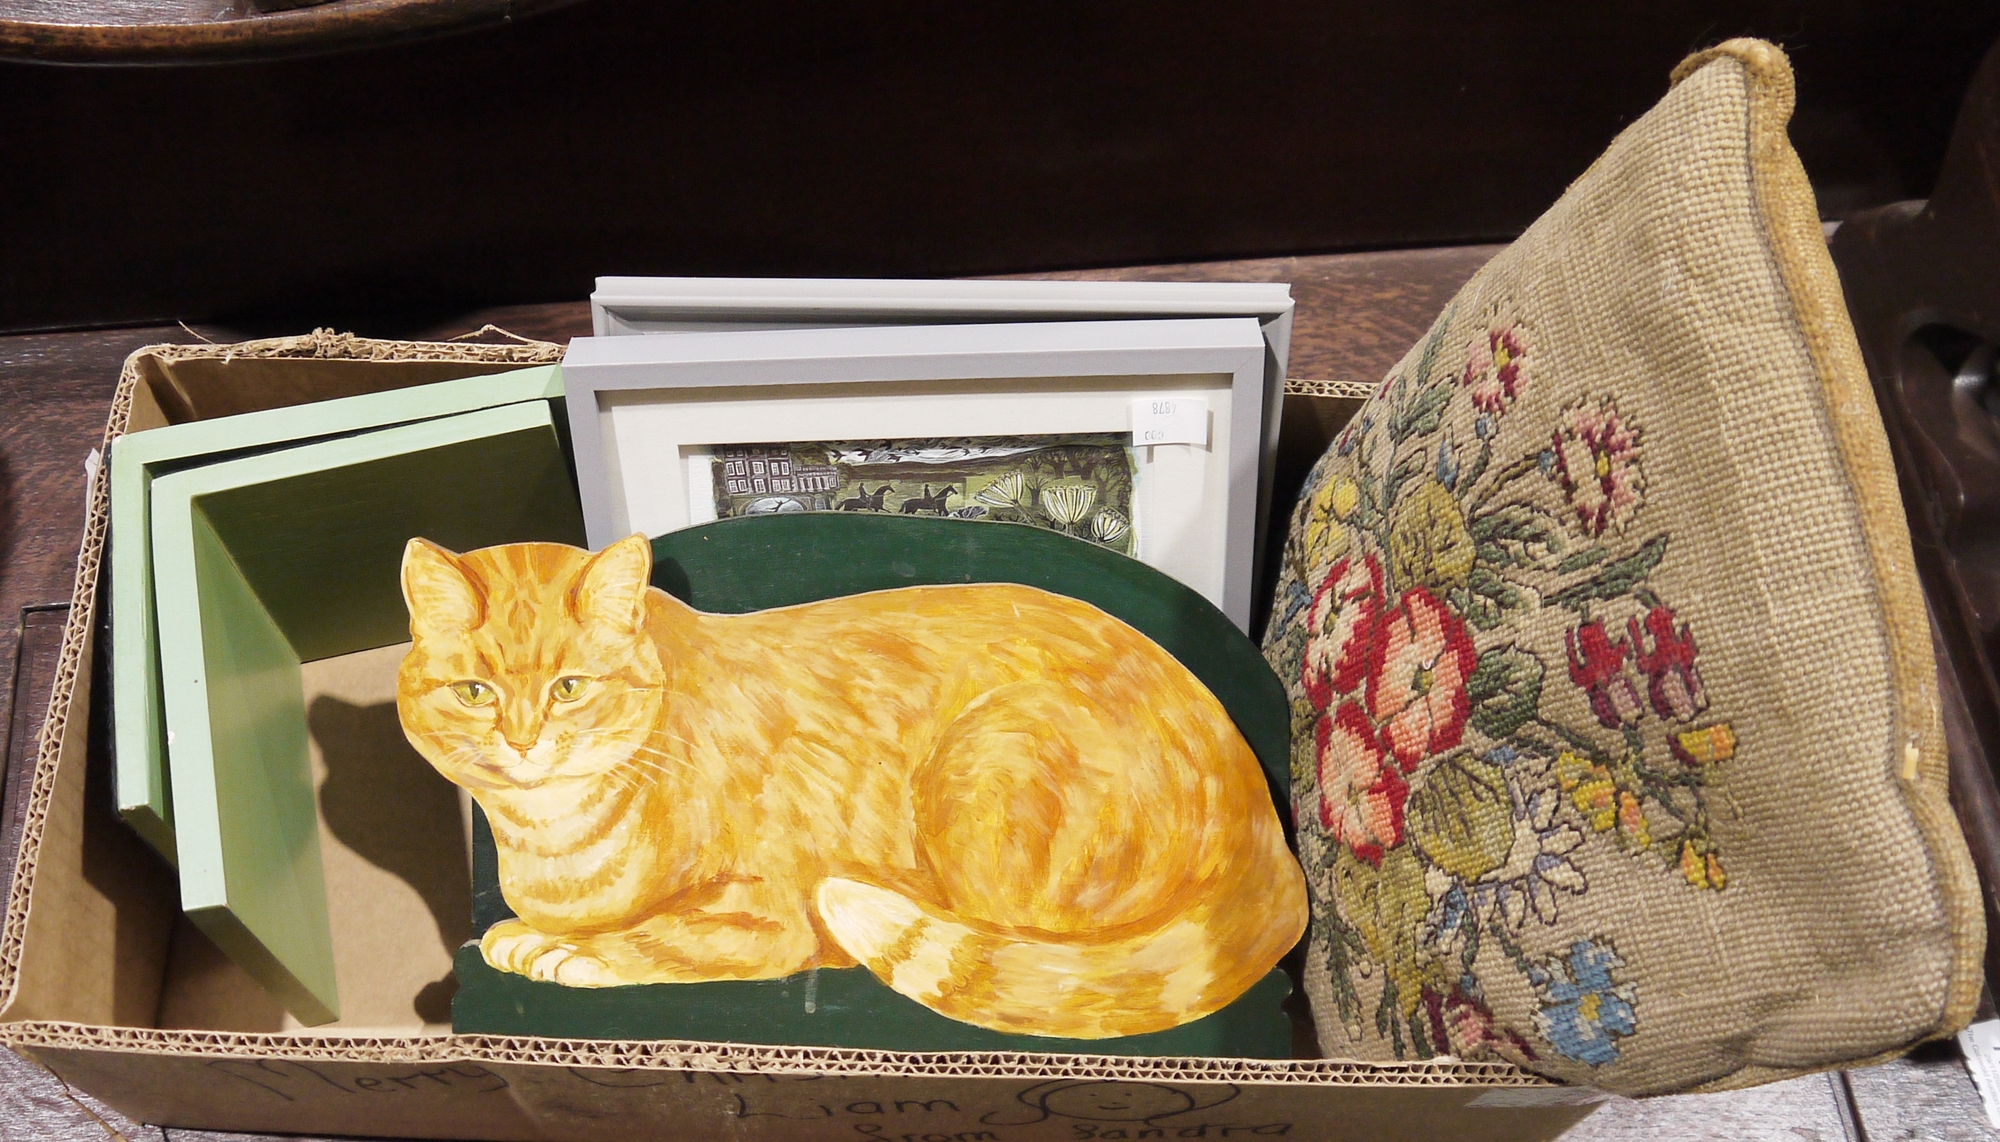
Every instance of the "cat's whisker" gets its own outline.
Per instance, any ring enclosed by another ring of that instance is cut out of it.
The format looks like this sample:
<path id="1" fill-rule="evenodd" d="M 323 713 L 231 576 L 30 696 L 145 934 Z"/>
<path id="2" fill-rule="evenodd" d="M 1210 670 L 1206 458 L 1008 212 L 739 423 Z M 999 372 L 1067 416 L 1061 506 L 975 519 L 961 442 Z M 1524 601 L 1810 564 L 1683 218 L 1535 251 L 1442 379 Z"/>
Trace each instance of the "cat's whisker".
<path id="1" fill-rule="evenodd" d="M 684 771 L 698 774 L 700 769 L 685 761 L 664 757 L 655 759 L 634 754 L 611 771 L 630 768 L 665 775 L 676 772 L 661 762 L 675 761 Z"/>
<path id="2" fill-rule="evenodd" d="M 644 756 L 657 757 L 689 764 L 688 760 L 685 756 L 668 752 L 657 747 L 642 743 L 633 747 L 632 752 L 634 756 Z M 691 751 L 695 748 L 692 744 L 683 742 L 687 749 Z"/>

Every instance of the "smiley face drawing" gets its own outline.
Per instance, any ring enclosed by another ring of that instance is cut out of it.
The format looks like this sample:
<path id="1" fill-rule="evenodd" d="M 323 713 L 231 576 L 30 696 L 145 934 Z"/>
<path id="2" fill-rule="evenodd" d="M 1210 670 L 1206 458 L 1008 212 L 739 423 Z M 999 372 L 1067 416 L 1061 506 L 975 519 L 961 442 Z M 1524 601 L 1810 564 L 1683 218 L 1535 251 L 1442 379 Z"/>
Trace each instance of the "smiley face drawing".
<path id="1" fill-rule="evenodd" d="M 1086 1121 L 1151 1123 L 1156 1119 L 1170 1117 L 1219 1105 L 1237 1097 L 1237 1088 L 1229 1084 L 1207 1084 L 1189 1089 L 1158 1083 L 1124 1080 L 1061 1080 L 1032 1085 L 1015 1096 L 1025 1109 L 1018 1111 L 997 1111 L 982 1117 L 981 1122 L 987 1125 L 1027 1125 L 1055 1116 Z"/>

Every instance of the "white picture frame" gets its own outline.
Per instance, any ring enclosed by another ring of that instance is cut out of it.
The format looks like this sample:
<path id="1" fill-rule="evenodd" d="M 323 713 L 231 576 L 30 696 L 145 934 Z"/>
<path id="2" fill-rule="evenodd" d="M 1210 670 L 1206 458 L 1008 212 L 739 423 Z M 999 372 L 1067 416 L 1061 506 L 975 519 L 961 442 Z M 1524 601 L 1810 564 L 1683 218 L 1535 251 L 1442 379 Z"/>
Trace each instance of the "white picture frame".
<path id="1" fill-rule="evenodd" d="M 1286 375 L 1295 304 L 1288 283 L 1119 281 L 736 278 L 600 276 L 590 298 L 595 336 L 811 327 L 1250 317 L 1258 321 L 1265 342 L 1263 443 L 1258 476 L 1255 574 L 1261 576 Z"/>
<path id="2" fill-rule="evenodd" d="M 690 510 L 690 457 L 717 446 L 842 440 L 1009 436 L 1133 431 L 1135 402 L 1188 401 L 1205 404 L 1202 441 L 1135 447 L 1139 466 L 1134 488 L 1138 558 L 1187 583 L 1248 631 L 1253 591 L 1266 415 L 1266 340 L 1256 319 L 1231 318 L 813 328 L 689 333 L 678 337 L 577 337 L 562 362 L 566 401 L 588 542 L 596 548 L 636 531 L 655 536 L 698 521 Z"/>

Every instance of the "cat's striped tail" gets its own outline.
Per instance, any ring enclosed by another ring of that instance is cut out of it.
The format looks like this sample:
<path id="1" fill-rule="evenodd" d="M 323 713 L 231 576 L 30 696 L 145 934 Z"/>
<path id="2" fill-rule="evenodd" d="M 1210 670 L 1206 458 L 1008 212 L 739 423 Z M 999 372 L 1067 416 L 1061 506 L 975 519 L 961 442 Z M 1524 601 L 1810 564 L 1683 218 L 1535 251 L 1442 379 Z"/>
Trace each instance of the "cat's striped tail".
<path id="1" fill-rule="evenodd" d="M 1302 934 L 1306 913 L 1303 881 L 1293 865 L 1255 895 L 1237 884 L 1213 892 L 1155 927 L 1097 938 L 1065 940 L 1043 933 L 1012 932 L 972 923 L 883 887 L 832 877 L 817 888 L 816 903 L 821 919 L 840 946 L 896 991 L 954 1019 L 1003 1032 L 1084 1039 L 1143 1034 L 1184 1024 L 1226 1006 L 1266 974 Z"/>

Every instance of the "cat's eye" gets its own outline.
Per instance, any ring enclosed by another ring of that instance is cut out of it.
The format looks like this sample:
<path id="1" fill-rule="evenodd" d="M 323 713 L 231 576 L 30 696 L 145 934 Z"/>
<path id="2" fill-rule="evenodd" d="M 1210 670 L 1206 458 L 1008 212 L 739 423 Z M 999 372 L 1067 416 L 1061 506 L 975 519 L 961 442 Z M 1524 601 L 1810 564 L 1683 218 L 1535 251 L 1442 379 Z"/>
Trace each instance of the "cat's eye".
<path id="1" fill-rule="evenodd" d="M 588 684 L 588 678 L 573 675 L 558 678 L 552 688 L 553 696 L 560 701 L 575 701 L 582 696 Z"/>
<path id="2" fill-rule="evenodd" d="M 494 700 L 495 693 L 492 687 L 479 681 L 467 680 L 451 683 L 448 687 L 461 702 L 468 706 L 480 706 L 488 704 Z"/>

